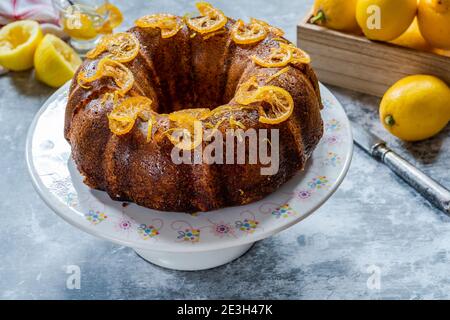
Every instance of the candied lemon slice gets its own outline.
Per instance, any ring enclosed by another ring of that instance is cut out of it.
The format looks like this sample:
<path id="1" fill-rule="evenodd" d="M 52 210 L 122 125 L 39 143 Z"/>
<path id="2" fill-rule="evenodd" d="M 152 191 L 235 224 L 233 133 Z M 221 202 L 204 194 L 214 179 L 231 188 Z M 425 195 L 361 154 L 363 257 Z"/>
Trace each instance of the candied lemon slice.
<path id="1" fill-rule="evenodd" d="M 201 132 L 194 134 L 186 128 L 177 128 L 172 130 L 171 134 L 168 134 L 168 138 L 176 148 L 183 150 L 192 150 L 198 147 L 202 142 L 203 138 Z"/>
<path id="2" fill-rule="evenodd" d="M 250 44 L 258 42 L 264 39 L 267 35 L 267 31 L 265 26 L 255 21 L 250 22 L 252 23 L 246 25 L 242 20 L 238 20 L 233 27 L 231 35 L 235 43 L 242 44 Z"/>
<path id="3" fill-rule="evenodd" d="M 99 79 L 103 77 L 112 77 L 117 86 L 120 88 L 117 92 L 119 95 L 124 96 L 132 87 L 134 83 L 134 77 L 131 71 L 121 63 L 108 58 L 104 58 L 100 60 L 100 61 L 94 74 L 90 76 L 86 76 L 85 71 L 81 71 L 78 75 L 77 80 L 81 87 L 86 87 L 86 83 L 92 82 Z"/>
<path id="4" fill-rule="evenodd" d="M 23 20 L 21 21 L 13 22 L 0 29 L 0 65 L 8 69 L 19 71 L 29 69 L 33 67 L 33 57 L 36 49 L 43 36 L 40 26 L 37 22 L 29 20 Z"/>
<path id="5" fill-rule="evenodd" d="M 311 61 L 311 59 L 309 55 L 304 51 L 298 48 L 291 44 L 289 44 L 289 47 L 292 53 L 292 57 L 290 63 L 295 64 L 309 64 Z"/>
<path id="6" fill-rule="evenodd" d="M 110 129 L 114 134 L 118 135 L 122 135 L 128 133 L 133 127 L 137 117 L 144 118 L 144 120 L 149 120 L 145 114 L 145 113 L 152 112 L 151 108 L 152 100 L 146 97 L 140 96 L 130 97 L 115 105 L 112 111 L 108 116 Z"/>
<path id="7" fill-rule="evenodd" d="M 257 80 L 255 76 L 253 76 L 239 86 L 236 94 L 234 99 L 238 103 L 243 105 L 247 105 L 250 104 L 255 101 L 254 97 L 259 87 L 258 81 Z"/>
<path id="8" fill-rule="evenodd" d="M 273 26 L 266 22 L 265 21 L 254 18 L 251 18 L 251 23 L 257 23 L 265 27 L 267 31 L 272 33 L 276 36 L 281 37 L 284 35 L 284 31 L 281 29 Z"/>
<path id="9" fill-rule="evenodd" d="M 182 28 L 183 24 L 182 20 L 178 17 L 174 15 L 168 14 L 154 14 L 150 15 L 144 16 L 135 21 L 135 25 L 139 27 L 146 28 L 157 28 L 161 29 L 161 38 L 169 38 L 176 35 Z"/>
<path id="10" fill-rule="evenodd" d="M 136 121 L 130 118 L 125 118 L 117 119 L 113 117 L 109 117 L 109 127 L 111 131 L 112 132 L 116 135 L 123 135 L 131 131 Z"/>
<path id="11" fill-rule="evenodd" d="M 189 18 L 185 21 L 189 27 L 195 31 L 202 34 L 216 31 L 224 27 L 227 22 L 227 18 L 222 11 L 214 7 L 210 4 L 206 2 L 199 2 L 195 5 L 199 11 L 201 15 L 200 17 Z"/>
<path id="12" fill-rule="evenodd" d="M 39 44 L 34 56 L 34 61 L 36 76 L 39 80 L 53 87 L 59 87 L 72 78 L 76 70 L 81 64 L 82 61 L 75 51 L 66 43 L 57 37 L 51 34 L 47 34 Z"/>
<path id="13" fill-rule="evenodd" d="M 153 126 L 156 121 L 156 116 L 152 113 L 147 121 L 148 121 L 148 126 L 147 133 L 146 142 L 150 142 L 152 138 L 153 132 Z"/>
<path id="14" fill-rule="evenodd" d="M 109 52 L 107 56 L 109 59 L 117 61 L 123 63 L 128 62 L 134 59 L 137 55 L 139 51 L 140 45 L 138 40 L 133 34 L 125 32 L 121 32 L 110 35 L 104 36 L 100 41 L 98 45 L 92 50 L 87 53 L 86 57 L 90 59 L 94 59 L 105 51 Z"/>
<path id="15" fill-rule="evenodd" d="M 267 104 L 271 107 L 267 109 L 264 105 L 261 105 L 259 109 L 260 115 L 259 122 L 267 124 L 278 124 L 287 120 L 291 115 L 293 111 L 294 107 L 294 102 L 292 97 L 289 92 L 279 87 L 273 86 L 263 86 L 265 87 L 260 87 L 254 97 L 256 101 Z"/>
<path id="16" fill-rule="evenodd" d="M 97 13 L 103 16 L 107 14 L 106 19 L 100 27 L 95 30 L 101 34 L 108 34 L 112 33 L 113 29 L 121 25 L 123 21 L 123 17 L 122 13 L 119 8 L 114 5 L 110 3 L 105 3 L 96 10 Z"/>
<path id="17" fill-rule="evenodd" d="M 279 48 L 271 48 L 271 53 L 266 57 L 261 58 L 257 56 L 252 56 L 251 58 L 254 62 L 256 64 L 263 67 L 273 68 L 278 67 L 283 67 L 290 63 L 292 56 L 292 49 L 288 44 L 284 43 L 279 43 Z"/>
<path id="18" fill-rule="evenodd" d="M 170 120 L 175 122 L 185 128 L 189 128 L 192 127 L 195 121 L 200 121 L 208 117 L 211 113 L 210 109 L 206 108 L 198 108 L 194 109 L 186 109 L 170 113 L 168 117 L 169 119 Z"/>

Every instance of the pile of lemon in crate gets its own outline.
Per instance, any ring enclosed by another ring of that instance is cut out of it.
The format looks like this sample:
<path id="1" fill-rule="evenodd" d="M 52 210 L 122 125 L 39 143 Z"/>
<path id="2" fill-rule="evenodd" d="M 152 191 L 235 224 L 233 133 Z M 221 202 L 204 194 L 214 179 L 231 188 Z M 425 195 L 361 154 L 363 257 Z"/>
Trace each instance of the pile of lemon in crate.
<path id="1" fill-rule="evenodd" d="M 309 22 L 332 29 L 355 34 L 362 34 L 370 40 L 381 41 L 450 57 L 450 0 L 315 0 L 313 16 Z M 379 113 L 381 122 L 390 133 L 405 141 L 418 141 L 427 139 L 434 136 L 447 126 L 450 119 L 450 89 L 446 83 L 436 77 L 427 75 L 412 75 L 397 82 L 386 92 L 381 102 Z"/>
<path id="2" fill-rule="evenodd" d="M 68 44 L 56 36 L 49 33 L 44 35 L 39 23 L 31 20 L 22 20 L 10 23 L 0 29 L 0 66 L 9 70 L 16 71 L 22 71 L 30 69 L 34 67 L 36 78 L 46 84 L 53 87 L 59 87 L 71 79 L 82 62 L 76 51 Z M 112 33 L 113 29 L 122 23 L 122 16 L 120 10 L 109 3 L 108 6 L 101 7 L 97 10 L 112 10 L 112 14 L 109 14 L 109 18 L 103 22 L 101 29 L 94 28 L 92 22 L 87 15 L 83 14 L 77 15 L 80 20 L 78 29 L 71 29 L 66 26 L 63 20 L 63 28 L 66 34 L 75 39 L 89 40 L 94 39 L 99 35 Z"/>

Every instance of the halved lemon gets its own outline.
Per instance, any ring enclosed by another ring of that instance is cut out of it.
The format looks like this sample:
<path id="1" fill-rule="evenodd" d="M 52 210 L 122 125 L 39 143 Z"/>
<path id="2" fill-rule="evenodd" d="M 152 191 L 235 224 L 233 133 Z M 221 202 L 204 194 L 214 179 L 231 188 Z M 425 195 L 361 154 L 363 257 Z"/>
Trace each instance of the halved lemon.
<path id="1" fill-rule="evenodd" d="M 82 62 L 80 58 L 74 50 L 66 43 L 57 37 L 51 34 L 47 34 L 40 43 L 37 48 L 34 57 L 34 62 L 37 79 L 52 87 L 59 87 L 65 83 L 73 77 L 75 72 Z"/>
<path id="2" fill-rule="evenodd" d="M 26 70 L 33 67 L 33 57 L 36 49 L 43 36 L 40 26 L 37 22 L 29 20 L 23 20 L 21 21 L 13 22 L 3 27 L 0 31 L 0 65 L 8 69 L 16 71 Z"/>

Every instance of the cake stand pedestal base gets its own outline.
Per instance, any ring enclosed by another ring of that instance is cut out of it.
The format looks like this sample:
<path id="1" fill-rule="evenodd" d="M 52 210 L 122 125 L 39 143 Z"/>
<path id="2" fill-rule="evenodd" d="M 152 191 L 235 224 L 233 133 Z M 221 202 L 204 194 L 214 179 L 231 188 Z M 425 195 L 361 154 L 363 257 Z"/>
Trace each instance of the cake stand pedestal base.
<path id="1" fill-rule="evenodd" d="M 209 251 L 185 253 L 171 252 L 166 252 L 150 250 L 134 249 L 137 254 L 145 260 L 159 266 L 170 269 L 185 271 L 192 271 L 209 269 L 226 264 L 238 258 L 247 252 L 252 247 L 254 243 L 222 249 Z"/>

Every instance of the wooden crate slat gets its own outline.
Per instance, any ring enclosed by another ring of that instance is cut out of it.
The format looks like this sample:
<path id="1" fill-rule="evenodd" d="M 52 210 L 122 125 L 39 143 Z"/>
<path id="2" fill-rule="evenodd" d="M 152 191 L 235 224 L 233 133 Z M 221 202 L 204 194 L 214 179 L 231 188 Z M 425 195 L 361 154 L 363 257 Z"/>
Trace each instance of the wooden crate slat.
<path id="1" fill-rule="evenodd" d="M 322 82 L 381 97 L 393 83 L 406 76 L 416 74 L 428 74 L 437 76 L 450 84 L 450 58 L 431 53 L 401 47 L 391 44 L 371 41 L 362 36 L 347 34 L 307 23 L 309 16 L 299 24 L 297 30 L 299 47 L 308 52 L 312 58 L 312 64 Z"/>

